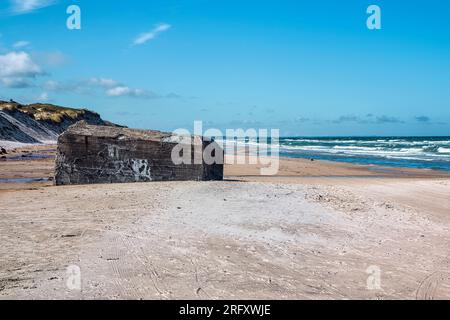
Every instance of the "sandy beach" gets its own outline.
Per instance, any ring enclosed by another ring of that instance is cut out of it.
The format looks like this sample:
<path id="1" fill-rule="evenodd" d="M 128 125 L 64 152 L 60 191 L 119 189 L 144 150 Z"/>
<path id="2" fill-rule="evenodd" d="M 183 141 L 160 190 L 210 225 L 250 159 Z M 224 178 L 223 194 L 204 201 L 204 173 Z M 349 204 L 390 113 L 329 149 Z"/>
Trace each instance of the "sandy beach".
<path id="1" fill-rule="evenodd" d="M 378 167 L 298 159 L 281 159 L 279 175 L 260 177 L 258 166 L 230 165 L 225 169 L 226 180 L 222 182 L 175 182 L 54 187 L 52 182 L 54 161 L 52 147 L 40 146 L 10 152 L 0 163 L 0 287 L 0 299 L 14 298 L 25 299 L 450 299 L 450 174 L 441 171 Z M 81 290 L 69 288 L 67 266 L 77 266 L 81 272 Z"/>

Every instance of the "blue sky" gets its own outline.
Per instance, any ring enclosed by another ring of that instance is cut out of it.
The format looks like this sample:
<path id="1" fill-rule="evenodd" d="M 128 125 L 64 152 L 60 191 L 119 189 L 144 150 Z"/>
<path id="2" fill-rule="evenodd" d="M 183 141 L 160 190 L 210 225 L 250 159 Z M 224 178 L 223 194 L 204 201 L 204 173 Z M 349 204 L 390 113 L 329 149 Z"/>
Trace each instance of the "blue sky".
<path id="1" fill-rule="evenodd" d="M 39 101 L 74 107 L 84 107 L 97 111 L 106 119 L 133 127 L 167 130 L 191 128 L 194 120 L 204 120 L 205 127 L 230 128 L 279 128 L 284 135 L 450 135 L 450 1 L 409 1 L 399 0 L 297 1 L 209 0 L 174 1 L 30 0 L 2 0 L 0 6 L 0 98 L 29 102 Z M 369 30 L 366 26 L 366 9 L 371 4 L 379 5 L 382 15 L 382 30 Z M 66 8 L 73 3 L 81 8 L 82 30 L 68 30 Z"/>

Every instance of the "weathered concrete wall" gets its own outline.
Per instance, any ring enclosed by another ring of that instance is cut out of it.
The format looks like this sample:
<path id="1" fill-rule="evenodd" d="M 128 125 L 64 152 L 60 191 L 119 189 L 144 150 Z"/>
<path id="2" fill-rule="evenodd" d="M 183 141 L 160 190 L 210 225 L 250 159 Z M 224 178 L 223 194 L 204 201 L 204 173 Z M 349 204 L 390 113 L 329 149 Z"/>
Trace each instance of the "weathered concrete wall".
<path id="1" fill-rule="evenodd" d="M 116 183 L 187 180 L 223 180 L 223 164 L 216 164 L 208 165 L 203 161 L 199 164 L 194 164 L 194 157 L 200 157 L 200 150 L 204 150 L 210 144 L 215 142 L 205 141 L 200 137 L 192 137 L 193 141 L 201 145 L 201 148 L 190 147 L 192 151 L 192 164 L 174 164 L 172 160 L 172 151 L 179 141 L 179 137 L 166 133 L 154 131 L 132 130 L 133 129 L 99 126 L 92 126 L 81 122 L 71 127 L 59 137 L 56 164 L 55 185 L 91 184 L 102 183 Z M 223 159 L 223 150 L 217 146 L 217 149 Z"/>

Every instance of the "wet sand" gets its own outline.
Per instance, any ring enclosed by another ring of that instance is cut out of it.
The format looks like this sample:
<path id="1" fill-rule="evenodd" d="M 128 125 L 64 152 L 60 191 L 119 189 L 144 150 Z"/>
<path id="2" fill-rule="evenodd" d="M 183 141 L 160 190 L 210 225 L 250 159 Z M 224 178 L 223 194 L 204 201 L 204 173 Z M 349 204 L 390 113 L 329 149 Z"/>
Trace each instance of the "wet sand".
<path id="1" fill-rule="evenodd" d="M 279 175 L 272 177 L 258 177 L 258 166 L 231 165 L 226 167 L 227 180 L 223 182 L 183 182 L 54 187 L 51 181 L 39 181 L 31 183 L 0 183 L 0 241 L 0 298 L 43 299 L 354 299 L 450 299 L 450 179 L 447 173 L 428 170 L 396 169 L 295 159 L 282 159 Z M 53 178 L 53 159 L 45 158 L 36 160 L 0 161 L 0 179 Z M 69 289 L 67 269 L 72 264 L 81 269 L 81 290 Z M 372 270 L 380 270 L 379 287 L 374 284 Z"/>

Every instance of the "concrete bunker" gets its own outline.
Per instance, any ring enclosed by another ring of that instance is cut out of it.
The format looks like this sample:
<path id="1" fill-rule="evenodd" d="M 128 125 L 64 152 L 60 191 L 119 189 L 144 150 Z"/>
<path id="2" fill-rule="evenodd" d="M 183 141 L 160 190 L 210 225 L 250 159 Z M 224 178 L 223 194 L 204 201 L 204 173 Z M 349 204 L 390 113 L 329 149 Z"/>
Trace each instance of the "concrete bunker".
<path id="1" fill-rule="evenodd" d="M 183 137 L 172 134 L 157 131 L 139 130 L 120 127 L 89 125 L 84 122 L 80 122 L 72 126 L 59 137 L 56 161 L 55 180 L 55 185 L 68 185 L 162 181 L 196 181 L 223 180 L 223 162 L 224 152 L 217 143 L 207 138 L 196 136 Z M 175 164 L 172 158 L 172 149 L 183 144 L 183 148 L 189 148 L 191 161 Z M 206 148 L 214 150 L 216 159 L 222 159 L 210 165 L 204 161 L 203 154 Z"/>

